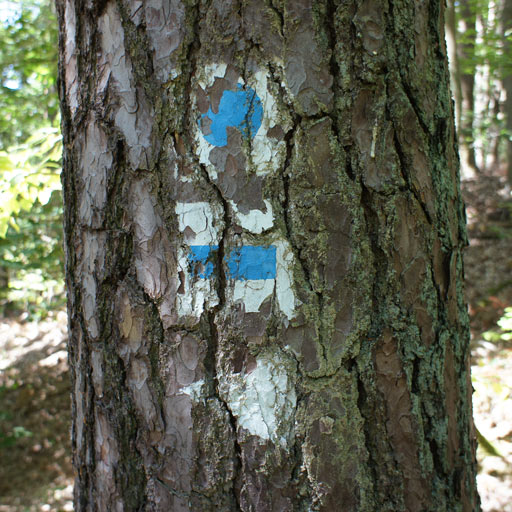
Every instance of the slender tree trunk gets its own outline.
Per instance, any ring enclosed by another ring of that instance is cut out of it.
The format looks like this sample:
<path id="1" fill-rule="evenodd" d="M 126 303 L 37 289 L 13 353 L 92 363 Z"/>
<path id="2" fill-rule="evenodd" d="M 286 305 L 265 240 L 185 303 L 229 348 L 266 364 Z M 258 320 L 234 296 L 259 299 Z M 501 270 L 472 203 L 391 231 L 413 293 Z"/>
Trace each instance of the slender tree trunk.
<path id="1" fill-rule="evenodd" d="M 455 0 L 447 0 L 446 19 L 446 42 L 449 62 L 451 90 L 454 98 L 456 127 L 459 131 L 461 124 L 462 96 L 460 76 L 460 65 L 458 56 L 457 43 L 458 34 L 457 31 L 457 20 L 455 4 Z"/>
<path id="2" fill-rule="evenodd" d="M 230 1 L 106 1 L 59 0 L 61 101 L 65 144 L 63 176 L 74 422 L 72 438 L 76 471 L 75 502 L 76 511 L 478 511 L 475 483 L 475 443 L 472 429 L 467 316 L 462 294 L 462 250 L 466 243 L 463 206 L 460 198 L 441 2 Z"/>
<path id="3" fill-rule="evenodd" d="M 505 117 L 506 139 L 506 161 L 508 182 L 512 187 L 512 66 L 508 60 L 502 67 L 501 73 L 503 89 L 505 93 L 505 98 L 503 106 Z M 501 16 L 501 23 L 503 43 L 503 57 L 510 57 L 512 50 L 512 0 L 504 0 Z"/>
<path id="4" fill-rule="evenodd" d="M 476 15 L 471 2 L 465 0 L 460 2 L 457 10 L 458 16 L 458 24 L 463 42 L 457 42 L 457 48 L 459 65 L 462 69 L 459 74 L 461 97 L 461 106 L 459 130 L 459 148 L 462 173 L 474 174 L 479 172 L 476 162 L 474 142 L 474 119 L 475 101 L 474 97 L 475 81 L 475 66 L 474 61 L 476 34 Z"/>
<path id="5" fill-rule="evenodd" d="M 9 290 L 9 271 L 8 267 L 0 266 L 0 303 L 1 311 L 4 312 L 8 305 L 7 297 Z"/>

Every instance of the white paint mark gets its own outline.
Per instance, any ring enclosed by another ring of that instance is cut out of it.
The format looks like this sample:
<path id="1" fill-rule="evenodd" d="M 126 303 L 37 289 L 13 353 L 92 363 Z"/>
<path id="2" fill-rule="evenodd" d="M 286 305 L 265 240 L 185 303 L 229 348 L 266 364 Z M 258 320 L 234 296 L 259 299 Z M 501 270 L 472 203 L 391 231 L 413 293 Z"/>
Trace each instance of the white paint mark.
<path id="1" fill-rule="evenodd" d="M 193 317 L 198 319 L 206 308 L 213 307 L 218 304 L 218 297 L 215 289 L 212 283 L 212 279 L 206 279 L 194 278 L 188 271 L 189 264 L 188 257 L 188 251 L 180 249 L 178 252 L 178 270 L 184 278 L 182 285 L 184 289 L 184 293 L 177 293 L 177 305 L 179 317 Z"/>
<path id="2" fill-rule="evenodd" d="M 258 312 L 264 301 L 269 297 L 275 294 L 280 311 L 290 320 L 294 317 L 296 306 L 296 298 L 292 287 L 293 277 L 293 267 L 294 259 L 293 252 L 290 245 L 285 240 L 278 240 L 272 243 L 276 248 L 276 279 L 240 280 L 233 280 L 227 291 L 231 290 L 231 301 L 241 301 L 244 305 L 245 312 Z"/>
<path id="3" fill-rule="evenodd" d="M 232 301 L 243 301 L 245 312 L 258 312 L 262 304 L 267 298 L 273 294 L 275 286 L 275 279 L 260 280 L 235 280 Z"/>
<path id="4" fill-rule="evenodd" d="M 292 436 L 294 410 L 296 405 L 296 395 L 293 382 L 289 378 L 286 361 L 281 359 L 266 357 L 258 358 L 256 367 L 249 375 L 237 374 L 225 376 L 223 380 L 227 381 L 227 401 L 230 409 L 237 418 L 240 426 L 245 429 L 251 434 L 269 440 L 286 448 Z"/>
<path id="5" fill-rule="evenodd" d="M 202 390 L 205 383 L 203 379 L 201 379 L 185 387 L 181 388 L 180 392 L 187 395 L 191 397 L 192 400 L 196 402 L 200 400 L 202 396 Z"/>
<path id="6" fill-rule="evenodd" d="M 179 228 L 183 235 L 186 246 L 178 249 L 178 271 L 183 281 L 181 285 L 183 292 L 176 295 L 178 313 L 179 317 L 192 317 L 198 320 L 206 307 L 212 307 L 218 304 L 218 296 L 213 276 L 207 279 L 203 279 L 189 272 L 190 263 L 188 246 L 201 245 L 218 245 L 223 228 L 222 211 L 217 205 L 204 202 L 184 203 L 178 202 L 175 207 L 178 218 Z"/>
<path id="7" fill-rule="evenodd" d="M 252 142 L 252 150 L 251 154 L 253 163 L 256 169 L 257 174 L 264 175 L 277 170 L 283 165 L 286 157 L 286 150 L 284 141 L 279 142 L 267 136 L 268 131 L 278 123 L 278 112 L 275 99 L 268 89 L 268 78 L 266 72 L 260 70 L 253 75 L 248 81 L 248 85 L 254 88 L 262 103 L 263 109 L 263 116 L 262 123 Z"/>
<path id="8" fill-rule="evenodd" d="M 229 201 L 239 225 L 250 232 L 255 234 L 259 234 L 268 229 L 272 228 L 274 219 L 272 206 L 268 200 L 264 200 L 267 212 L 255 209 L 246 214 L 239 212 L 234 201 Z"/>
<path id="9" fill-rule="evenodd" d="M 378 131 L 378 126 L 377 121 L 376 121 L 373 128 L 372 133 L 371 153 L 371 158 L 375 158 L 375 150 L 377 137 Z"/>
<path id="10" fill-rule="evenodd" d="M 178 201 L 175 208 L 176 214 L 178 215 L 179 229 L 184 234 L 187 244 L 192 245 L 214 245 L 218 243 L 220 239 L 219 226 L 214 225 L 219 223 L 219 219 L 222 218 L 222 212 L 212 204 L 205 202 L 182 203 Z"/>
<path id="11" fill-rule="evenodd" d="M 211 180 L 216 180 L 218 176 L 218 173 L 215 167 L 210 162 L 209 157 L 210 153 L 214 146 L 208 143 L 199 130 L 195 135 L 195 137 L 197 144 L 197 152 L 200 163 L 205 165 L 209 176 Z"/>
<path id="12" fill-rule="evenodd" d="M 215 78 L 224 78 L 228 66 L 224 63 L 217 64 L 213 63 L 204 67 L 202 75 L 199 81 L 199 85 L 204 89 L 213 85 Z"/>
<path id="13" fill-rule="evenodd" d="M 289 320 L 293 318 L 295 310 L 295 304 L 296 300 L 292 285 L 293 279 L 293 266 L 294 260 L 293 251 L 289 243 L 283 240 L 280 240 L 274 243 L 276 247 L 276 261 L 277 267 L 276 271 L 277 275 L 276 281 L 276 294 L 280 310 L 284 313 Z"/>

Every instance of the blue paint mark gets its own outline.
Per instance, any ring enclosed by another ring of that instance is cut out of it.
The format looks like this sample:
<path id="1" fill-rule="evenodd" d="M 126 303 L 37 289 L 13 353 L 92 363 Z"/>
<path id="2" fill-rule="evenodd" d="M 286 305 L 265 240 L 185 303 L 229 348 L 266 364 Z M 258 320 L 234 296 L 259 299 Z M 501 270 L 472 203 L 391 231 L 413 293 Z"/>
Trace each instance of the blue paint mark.
<path id="1" fill-rule="evenodd" d="M 227 268 L 227 277 L 231 279 L 240 280 L 257 280 L 274 279 L 276 276 L 276 246 L 242 246 L 231 251 L 225 261 Z M 215 268 L 215 262 L 211 256 L 212 252 L 218 251 L 218 246 L 214 245 L 197 245 L 189 247 L 188 261 L 192 268 L 193 274 L 199 278 L 206 279 L 212 276 Z"/>
<path id="2" fill-rule="evenodd" d="M 229 278 L 237 280 L 257 280 L 272 279 L 276 277 L 276 246 L 243 246 L 232 251 L 227 259 L 227 273 Z"/>
<path id="3" fill-rule="evenodd" d="M 197 245 L 189 247 L 190 251 L 188 257 L 189 262 L 193 269 L 193 274 L 201 278 L 209 278 L 213 274 L 214 268 L 214 261 L 209 260 L 211 252 L 218 250 L 218 246 L 206 246 Z"/>
<path id="4" fill-rule="evenodd" d="M 210 107 L 207 113 L 201 116 L 200 124 L 207 117 L 211 122 L 210 127 L 211 133 L 204 135 L 205 139 L 211 144 L 220 147 L 227 145 L 227 127 L 234 127 L 240 130 L 244 137 L 254 138 L 262 122 L 263 112 L 262 103 L 255 90 L 249 87 L 245 88 L 238 83 L 236 91 L 226 90 L 223 93 L 219 105 L 218 112 L 216 115 Z"/>

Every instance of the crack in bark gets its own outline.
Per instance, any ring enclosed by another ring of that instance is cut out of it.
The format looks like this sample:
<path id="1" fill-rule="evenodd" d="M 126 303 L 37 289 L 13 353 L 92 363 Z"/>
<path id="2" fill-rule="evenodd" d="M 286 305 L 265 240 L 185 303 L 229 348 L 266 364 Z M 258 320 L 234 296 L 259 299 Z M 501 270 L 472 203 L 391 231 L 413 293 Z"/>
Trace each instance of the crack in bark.
<path id="1" fill-rule="evenodd" d="M 229 213 L 229 204 L 223 196 L 217 184 L 212 181 L 205 166 L 199 163 L 203 177 L 215 192 L 223 208 L 223 220 L 224 226 L 218 246 L 216 268 L 218 272 L 217 277 L 217 286 L 218 304 L 208 311 L 207 315 L 213 342 L 211 345 L 211 352 L 213 376 L 212 374 L 214 396 L 222 406 L 228 415 L 230 425 L 233 432 L 234 449 L 238 463 L 238 469 L 243 468 L 242 449 L 238 441 L 238 427 L 237 420 L 228 403 L 222 396 L 220 391 L 219 380 L 217 369 L 217 354 L 220 343 L 220 339 L 216 321 L 218 313 L 226 306 L 226 293 L 227 279 L 225 269 L 223 263 L 225 255 L 225 242 L 232 223 Z M 236 489 L 236 475 L 232 487 L 232 493 L 238 510 L 241 510 L 239 499 Z M 235 475 L 239 472 L 235 468 Z"/>
<path id="2" fill-rule="evenodd" d="M 190 153 L 193 157 L 194 162 L 201 172 L 201 176 L 213 191 L 222 207 L 223 215 L 223 228 L 218 245 L 216 271 L 217 269 L 217 288 L 218 304 L 207 311 L 207 316 L 213 343 L 209 344 L 210 357 L 212 361 L 212 377 L 214 396 L 228 415 L 230 425 L 233 432 L 233 438 L 236 457 L 238 462 L 237 467 L 242 468 L 242 450 L 237 437 L 238 426 L 237 421 L 227 402 L 222 396 L 219 387 L 219 377 L 217 371 L 217 354 L 220 343 L 220 339 L 216 321 L 218 313 L 226 306 L 226 294 L 227 278 L 223 263 L 226 251 L 225 248 L 227 236 L 232 224 L 228 202 L 224 197 L 219 187 L 211 178 L 205 165 L 200 163 L 196 154 L 192 150 Z M 238 496 L 236 490 L 236 477 L 233 481 L 232 492 L 238 510 L 241 510 Z M 190 111 L 190 99 L 187 103 L 188 108 L 187 111 Z"/>
<path id="3" fill-rule="evenodd" d="M 193 496 L 198 496 L 205 499 L 214 505 L 212 499 L 206 494 L 202 493 L 198 491 L 192 490 L 190 492 L 186 492 L 180 491 L 172 487 L 157 477 L 154 479 L 160 484 L 170 493 L 179 498 L 189 500 Z"/>
<path id="4" fill-rule="evenodd" d="M 219 187 L 211 178 L 205 165 L 201 163 L 194 149 L 194 143 L 192 139 L 193 128 L 191 128 L 194 124 L 192 120 L 192 77 L 196 74 L 197 64 L 197 57 L 201 50 L 200 38 L 196 36 L 189 45 L 186 60 L 190 63 L 189 72 L 185 79 L 185 93 L 184 104 L 186 105 L 184 119 L 185 131 L 184 142 L 186 140 L 187 152 L 203 179 L 214 193 L 222 207 L 223 215 L 223 228 L 217 249 L 217 286 L 218 304 L 206 312 L 210 332 L 212 339 L 208 346 L 208 357 L 211 361 L 212 380 L 214 397 L 225 411 L 228 417 L 230 426 L 233 432 L 234 451 L 236 455 L 234 477 L 231 490 L 237 510 L 241 510 L 240 502 L 236 487 L 237 476 L 242 466 L 242 450 L 237 437 L 238 426 L 237 421 L 226 400 L 222 397 L 219 387 L 219 377 L 217 371 L 217 355 L 220 340 L 216 320 L 219 313 L 226 305 L 226 290 L 227 280 L 223 264 L 227 236 L 232 224 L 228 202 L 224 197 Z M 194 34 L 199 34 L 200 11 L 198 3 L 192 10 Z"/>
<path id="5" fill-rule="evenodd" d="M 284 136 L 284 140 L 286 149 L 286 154 L 281 173 L 284 197 L 281 203 L 283 211 L 283 218 L 286 231 L 286 237 L 290 244 L 296 257 L 300 264 L 306 281 L 311 291 L 314 291 L 309 270 L 305 262 L 300 254 L 300 248 L 294 243 L 292 223 L 288 213 L 290 205 L 290 176 L 289 172 L 292 166 L 294 143 L 294 139 L 298 129 L 304 118 L 296 113 L 292 113 L 292 126 Z M 287 94 L 281 82 L 276 78 L 274 67 L 270 64 L 269 71 L 271 80 L 279 87 L 280 93 L 280 98 L 286 98 Z M 286 102 L 290 108 L 291 110 L 291 104 Z M 327 117 L 324 113 L 321 118 Z"/>
<path id="6" fill-rule="evenodd" d="M 297 130 L 301 123 L 301 116 L 295 115 L 293 119 L 294 123 L 292 128 L 288 131 L 284 138 L 286 145 L 286 158 L 283 167 L 282 176 L 284 195 L 284 199 L 282 203 L 284 223 L 285 223 L 287 238 L 302 269 L 305 280 L 311 292 L 315 294 L 318 306 L 318 342 L 322 350 L 321 356 L 326 363 L 327 360 L 327 349 L 324 342 L 323 324 L 324 300 L 323 294 L 319 291 L 316 291 L 312 281 L 311 274 L 306 262 L 300 253 L 300 249 L 294 241 L 292 222 L 288 214 L 290 206 L 290 182 L 289 171 L 293 157 L 293 140 Z"/>
<path id="7" fill-rule="evenodd" d="M 393 128 L 393 144 L 400 163 L 400 172 L 402 177 L 407 185 L 407 190 L 412 193 L 412 194 L 424 213 L 425 217 L 430 225 L 434 224 L 433 220 L 428 210 L 426 205 L 419 195 L 419 192 L 411 181 L 409 176 L 406 171 L 407 169 L 411 167 L 406 160 L 406 156 L 397 135 L 397 129 L 394 122 L 392 120 Z"/>
<path id="8" fill-rule="evenodd" d="M 403 68 L 399 66 L 399 75 L 401 88 L 405 94 L 411 107 L 413 110 L 417 119 L 421 129 L 430 140 L 432 137 L 431 131 L 423 119 L 418 103 L 410 86 L 407 82 Z M 389 22 L 386 29 L 391 40 L 395 41 L 395 45 L 393 46 L 394 60 L 399 61 L 398 56 L 401 54 L 399 45 L 401 42 L 401 38 L 396 36 L 394 29 L 390 22 L 399 16 L 395 13 L 394 4 L 392 0 L 388 3 L 390 11 Z"/>
<path id="9" fill-rule="evenodd" d="M 284 140 L 286 147 L 286 155 L 281 174 L 282 178 L 284 197 L 282 202 L 283 216 L 287 238 L 291 245 L 303 271 L 304 276 L 308 284 L 311 291 L 313 291 L 309 270 L 300 253 L 300 248 L 294 243 L 292 222 L 289 215 L 290 201 L 290 180 L 289 171 L 293 157 L 293 149 L 294 145 L 293 141 L 300 123 L 300 122 L 296 116 L 293 120 L 293 126 L 285 135 Z"/>
<path id="10" fill-rule="evenodd" d="M 367 400 L 367 394 L 364 381 L 356 365 L 355 366 L 355 374 L 357 382 L 358 397 L 357 398 L 357 407 L 361 416 L 365 420 L 363 429 L 365 446 L 368 456 L 368 461 L 366 465 L 367 469 L 372 476 L 371 481 L 374 482 L 378 482 L 378 476 L 377 469 L 379 465 L 372 455 L 373 455 L 372 442 L 368 426 L 371 425 L 371 421 L 364 415 L 365 404 Z"/>
<path id="11" fill-rule="evenodd" d="M 407 97 L 408 101 L 410 104 L 415 114 L 422 131 L 426 134 L 430 141 L 433 135 L 427 125 L 422 118 L 421 113 L 416 100 L 412 91 L 408 83 L 404 79 L 400 71 L 400 77 L 402 89 Z"/>
<path id="12" fill-rule="evenodd" d="M 329 63 L 330 72 L 333 78 L 332 91 L 333 89 L 333 111 L 329 116 L 332 122 L 332 129 L 339 145 L 341 144 L 340 131 L 339 132 L 338 119 L 340 118 L 339 113 L 336 107 L 336 98 L 342 94 L 342 92 L 338 82 L 341 72 L 337 59 L 336 47 L 338 43 L 337 32 L 335 25 L 337 7 L 332 0 L 328 0 L 326 4 L 326 11 L 325 24 L 327 31 L 331 53 Z M 353 174 L 352 176 L 346 171 L 349 178 L 354 180 Z"/>
<path id="13" fill-rule="evenodd" d="M 87 332 L 83 315 L 80 314 L 77 323 L 83 333 L 81 349 L 74 350 L 75 346 L 71 345 L 71 336 L 68 342 L 68 349 L 70 353 L 70 360 L 75 355 L 75 362 L 70 365 L 70 369 L 73 375 L 73 387 L 77 380 L 76 373 L 85 374 L 84 385 L 84 393 L 72 393 L 73 399 L 72 405 L 74 421 L 72 426 L 71 439 L 73 447 L 73 465 L 77 473 L 77 478 L 81 484 L 75 487 L 79 492 L 78 497 L 80 510 L 86 510 L 87 505 L 94 503 L 93 495 L 94 485 L 94 474 L 96 466 L 94 445 L 95 433 L 94 425 L 95 393 L 92 383 L 92 367 L 89 348 L 86 342 Z M 79 456 L 76 446 L 76 421 L 83 421 L 82 435 L 83 435 L 81 452 Z M 77 417 L 76 408 L 79 399 L 82 403 L 83 418 Z M 85 489 L 89 491 L 88 496 L 81 492 Z M 86 360 L 84 365 L 84 356 Z"/>
<path id="14" fill-rule="evenodd" d="M 267 7 L 269 9 L 275 13 L 280 23 L 280 35 L 284 40 L 284 29 L 285 25 L 284 14 L 280 11 L 278 7 L 275 6 L 273 1 L 271 0 L 265 0 L 265 4 Z"/>

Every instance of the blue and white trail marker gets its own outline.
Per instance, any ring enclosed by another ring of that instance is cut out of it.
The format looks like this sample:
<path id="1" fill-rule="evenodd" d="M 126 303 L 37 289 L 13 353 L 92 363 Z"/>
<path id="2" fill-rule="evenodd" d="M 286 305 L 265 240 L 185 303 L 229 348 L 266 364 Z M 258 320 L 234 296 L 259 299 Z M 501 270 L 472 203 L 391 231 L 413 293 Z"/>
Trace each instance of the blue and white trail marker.
<path id="1" fill-rule="evenodd" d="M 270 246 L 242 246 L 231 251 L 225 260 L 227 278 L 236 280 L 249 281 L 272 279 L 276 279 L 276 247 L 272 245 Z M 218 250 L 218 246 L 208 245 L 201 246 L 193 245 L 189 247 L 190 250 L 188 258 L 194 274 L 200 278 L 207 279 L 211 277 L 214 271 L 213 253 Z"/>
<path id="2" fill-rule="evenodd" d="M 210 122 L 210 127 L 211 133 L 203 136 L 210 144 L 220 147 L 226 146 L 228 142 L 227 137 L 227 128 L 232 127 L 236 128 L 242 132 L 242 136 L 253 139 L 261 125 L 263 116 L 263 109 L 261 101 L 254 89 L 237 84 L 236 91 L 224 90 L 220 102 L 217 113 L 213 113 L 211 106 L 207 113 L 202 115 L 200 122 L 204 124 L 207 118 Z"/>
<path id="3" fill-rule="evenodd" d="M 289 242 L 274 228 L 274 214 L 271 202 L 264 190 L 265 177 L 283 168 L 286 160 L 286 143 L 281 135 L 286 132 L 291 122 L 279 109 L 274 94 L 278 93 L 266 70 L 253 70 L 249 76 L 234 80 L 234 68 L 224 63 L 211 63 L 198 72 L 197 93 L 194 99 L 194 107 L 198 113 L 194 136 L 198 160 L 205 168 L 211 181 L 218 184 L 230 185 L 230 178 L 237 186 L 236 191 L 230 189 L 224 192 L 232 222 L 242 228 L 241 242 L 255 242 L 254 236 L 246 238 L 245 234 L 258 235 L 268 231 L 263 245 L 243 245 L 226 253 L 222 263 L 226 278 L 226 304 L 243 305 L 245 312 L 258 312 L 265 301 L 272 299 L 281 312 L 289 319 L 294 318 L 297 302 L 293 287 L 294 254 Z M 224 224 L 222 207 L 215 202 L 176 203 L 176 212 L 183 241 L 177 252 L 178 288 L 176 299 L 178 316 L 188 321 L 192 318 L 199 320 L 203 311 L 219 304 L 216 276 L 218 276 L 218 247 L 223 235 Z M 247 188 L 247 194 L 258 193 L 262 201 L 246 201 L 234 192 L 243 192 L 245 178 L 251 186 Z M 229 156 L 234 157 L 244 154 L 227 172 L 226 163 Z M 240 144 L 239 137 L 229 137 L 236 129 L 249 144 Z M 178 178 L 184 183 L 189 182 L 192 177 L 183 175 Z"/>
<path id="4" fill-rule="evenodd" d="M 241 76 L 235 84 L 231 80 L 225 81 L 227 70 L 226 64 L 219 63 L 206 66 L 198 83 L 203 92 L 200 96 L 208 98 L 209 103 L 207 112 L 202 111 L 197 121 L 197 130 L 195 134 L 199 159 L 206 166 L 211 178 L 215 179 L 218 171 L 210 160 L 210 153 L 216 148 L 227 147 L 229 127 L 239 130 L 244 137 L 251 140 L 250 148 L 252 165 L 257 175 L 266 175 L 270 172 L 274 172 L 284 164 L 286 157 L 286 141 L 268 135 L 270 130 L 284 121 L 269 86 L 269 78 L 264 70 L 256 71 L 245 81 Z M 211 91 L 217 80 L 223 80 L 223 84 L 232 83 L 226 89 L 222 90 L 217 109 L 212 104 Z"/>

